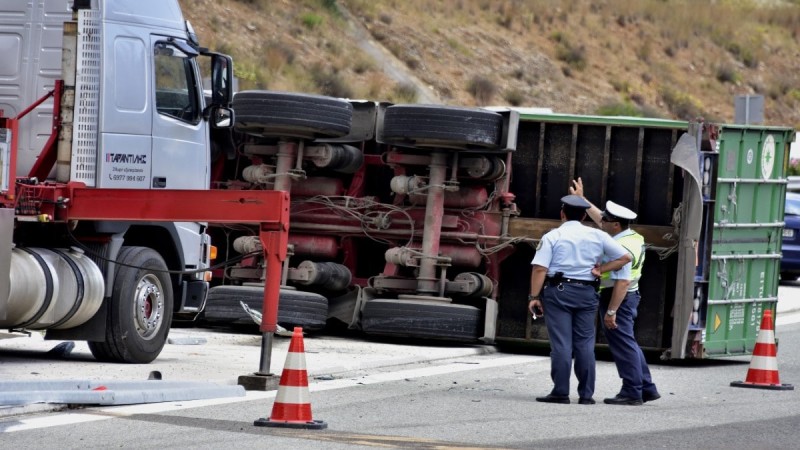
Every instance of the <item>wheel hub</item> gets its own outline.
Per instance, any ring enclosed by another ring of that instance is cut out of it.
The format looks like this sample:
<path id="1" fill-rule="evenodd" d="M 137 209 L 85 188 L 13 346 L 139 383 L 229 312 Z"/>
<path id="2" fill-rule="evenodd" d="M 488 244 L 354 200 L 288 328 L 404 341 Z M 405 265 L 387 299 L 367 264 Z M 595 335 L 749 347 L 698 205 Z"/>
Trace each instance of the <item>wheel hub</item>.
<path id="1" fill-rule="evenodd" d="M 164 314 L 164 308 L 162 286 L 156 275 L 148 274 L 141 279 L 137 285 L 134 302 L 135 327 L 140 336 L 146 339 L 152 338 L 158 331 L 162 325 L 162 321 Z"/>

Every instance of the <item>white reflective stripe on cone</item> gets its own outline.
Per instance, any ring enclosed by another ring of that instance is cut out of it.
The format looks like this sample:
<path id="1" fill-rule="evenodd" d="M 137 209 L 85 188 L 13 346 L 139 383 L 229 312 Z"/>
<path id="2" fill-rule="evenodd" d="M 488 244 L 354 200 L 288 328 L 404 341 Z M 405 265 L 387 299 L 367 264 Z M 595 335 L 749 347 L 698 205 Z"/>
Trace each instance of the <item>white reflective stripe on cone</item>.
<path id="1" fill-rule="evenodd" d="M 287 353 L 287 357 L 285 361 L 284 369 L 302 370 L 306 370 L 305 353 L 297 353 L 291 352 Z"/>
<path id="2" fill-rule="evenodd" d="M 774 332 L 775 331 L 771 330 L 761 329 L 757 335 L 756 342 L 760 343 L 774 345 L 775 343 Z"/>
<path id="3" fill-rule="evenodd" d="M 275 402 L 283 403 L 304 404 L 310 403 L 310 397 L 308 387 L 300 387 L 280 386 L 275 398 Z"/>
<path id="4" fill-rule="evenodd" d="M 774 357 L 757 356 L 753 356 L 751 361 L 750 368 L 753 369 L 766 370 L 773 371 L 777 371 L 777 359 Z"/>

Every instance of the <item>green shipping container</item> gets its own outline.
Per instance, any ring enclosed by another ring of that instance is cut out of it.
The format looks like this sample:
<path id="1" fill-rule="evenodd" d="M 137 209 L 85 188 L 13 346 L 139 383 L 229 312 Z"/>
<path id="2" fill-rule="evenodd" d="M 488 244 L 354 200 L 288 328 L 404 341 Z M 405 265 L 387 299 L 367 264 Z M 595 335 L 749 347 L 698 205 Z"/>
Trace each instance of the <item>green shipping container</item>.
<path id="1" fill-rule="evenodd" d="M 786 186 L 786 170 L 790 144 L 794 137 L 794 130 L 786 128 L 722 125 L 719 129 L 716 153 L 704 155 L 703 176 L 710 175 L 715 169 L 707 164 L 716 165 L 716 182 L 704 185 L 704 208 L 709 214 L 706 232 L 709 237 L 698 268 L 695 288 L 698 300 L 707 304 L 705 311 L 693 311 L 691 329 L 699 328 L 705 357 L 752 354 L 764 310 L 775 310 L 777 300 Z"/>

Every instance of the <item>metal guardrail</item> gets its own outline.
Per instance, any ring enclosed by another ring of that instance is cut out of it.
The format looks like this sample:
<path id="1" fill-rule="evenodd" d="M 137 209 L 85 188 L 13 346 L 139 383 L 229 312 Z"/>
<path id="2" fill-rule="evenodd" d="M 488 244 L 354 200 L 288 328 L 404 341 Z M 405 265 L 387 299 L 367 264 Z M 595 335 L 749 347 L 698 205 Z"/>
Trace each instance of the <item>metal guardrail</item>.
<path id="1" fill-rule="evenodd" d="M 238 385 L 219 385 L 203 382 L 150 380 L 146 381 L 90 380 L 51 380 L 49 381 L 0 381 L 0 405 L 25 405 L 37 403 L 102 405 L 122 405 L 194 400 L 227 397 L 245 397 L 245 389 Z"/>

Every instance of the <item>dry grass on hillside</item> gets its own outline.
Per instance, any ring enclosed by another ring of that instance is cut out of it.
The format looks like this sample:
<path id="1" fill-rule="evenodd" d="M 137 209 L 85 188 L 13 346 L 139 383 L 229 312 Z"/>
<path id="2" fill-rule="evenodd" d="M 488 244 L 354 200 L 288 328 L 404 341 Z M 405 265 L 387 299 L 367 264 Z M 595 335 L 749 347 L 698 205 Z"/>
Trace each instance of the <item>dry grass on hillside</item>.
<path id="1" fill-rule="evenodd" d="M 262 88 L 401 102 L 415 101 L 414 88 L 389 76 L 385 61 L 376 60 L 357 45 L 354 25 L 366 28 L 371 39 L 386 50 L 386 57 L 394 59 L 435 91 L 444 103 L 462 105 L 498 104 L 546 107 L 566 113 L 643 115 L 685 119 L 701 115 L 713 120 L 733 121 L 733 95 L 760 94 L 765 95 L 767 123 L 800 127 L 800 6 L 797 2 L 725 0 L 440 0 L 181 0 L 184 10 L 206 45 L 233 54 L 242 88 Z M 356 17 L 357 25 L 349 23 L 347 17 Z"/>

